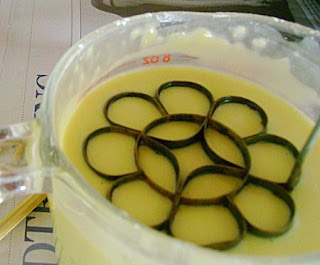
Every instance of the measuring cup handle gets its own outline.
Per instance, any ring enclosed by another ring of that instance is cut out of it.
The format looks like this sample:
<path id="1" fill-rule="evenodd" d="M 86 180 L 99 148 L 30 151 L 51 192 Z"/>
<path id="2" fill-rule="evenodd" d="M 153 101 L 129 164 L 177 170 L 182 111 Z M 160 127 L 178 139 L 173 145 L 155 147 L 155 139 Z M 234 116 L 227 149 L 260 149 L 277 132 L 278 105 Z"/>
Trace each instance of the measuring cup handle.
<path id="1" fill-rule="evenodd" d="M 46 193 L 50 192 L 51 182 L 51 169 L 43 167 L 39 152 L 39 148 L 41 129 L 40 121 L 37 119 L 32 121 L 8 126 L 0 128 L 0 203 L 14 196 L 19 194 L 42 193 Z"/>

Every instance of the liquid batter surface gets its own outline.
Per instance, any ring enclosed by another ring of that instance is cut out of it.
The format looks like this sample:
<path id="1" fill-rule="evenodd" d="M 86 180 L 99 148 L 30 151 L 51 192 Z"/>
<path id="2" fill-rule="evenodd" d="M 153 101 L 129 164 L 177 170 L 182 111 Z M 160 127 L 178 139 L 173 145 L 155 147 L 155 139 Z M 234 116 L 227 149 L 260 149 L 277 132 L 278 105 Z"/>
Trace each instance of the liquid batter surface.
<path id="1" fill-rule="evenodd" d="M 104 114 L 104 110 L 107 100 L 123 92 L 139 92 L 153 97 L 155 92 L 162 83 L 174 80 L 183 80 L 200 84 L 210 91 L 215 100 L 225 96 L 239 96 L 249 99 L 259 105 L 266 113 L 268 117 L 267 132 L 287 139 L 300 150 L 313 124 L 298 111 L 254 84 L 239 78 L 203 69 L 171 66 L 145 69 L 120 75 L 101 85 L 88 94 L 75 111 L 65 131 L 63 149 L 70 160 L 94 188 L 104 197 L 108 197 L 115 180 L 106 180 L 90 169 L 83 156 L 83 143 L 92 132 L 110 126 Z M 296 211 L 292 226 L 286 233 L 278 237 L 266 238 L 247 233 L 239 244 L 228 252 L 261 255 L 281 255 L 303 253 L 320 248 L 320 238 L 313 235 L 320 233 L 320 211 L 316 210 L 317 202 L 320 202 L 320 194 L 316 188 L 320 181 L 317 175 L 320 169 L 317 159 L 320 149 L 318 142 L 311 152 L 304 166 L 300 182 L 290 194 L 296 206 Z M 120 175 L 134 172 L 141 166 L 151 179 L 152 183 L 171 193 L 175 188 L 174 178 L 176 173 L 172 161 L 145 145 L 140 148 L 138 166 L 132 155 L 135 145 L 134 137 L 111 133 L 98 135 L 88 146 L 88 156 L 92 165 L 102 171 L 109 171 L 110 175 Z M 212 240 L 227 240 L 238 235 L 237 224 L 225 207 L 215 205 L 198 207 L 183 204 L 179 209 L 172 226 L 172 231 L 177 237 L 201 244 L 210 244 Z M 172 205 L 169 197 L 163 196 L 144 182 L 138 180 L 131 183 L 126 183 L 113 191 L 114 203 L 148 225 L 156 226 L 166 220 Z M 261 191 L 254 185 L 248 186 L 236 197 L 235 202 L 243 212 L 248 212 L 249 219 L 272 230 L 286 222 L 290 216 L 287 205 L 266 190 Z M 278 147 L 254 144 L 249 147 L 249 154 L 253 156 L 252 175 L 260 175 L 267 181 L 284 181 L 277 175 L 286 176 L 294 162 L 290 153 L 283 149 L 276 151 Z M 110 116 L 119 123 L 141 131 L 147 124 L 162 116 L 152 106 L 144 101 L 125 98 L 116 102 L 110 109 Z M 233 130 L 237 134 L 244 137 L 262 129 L 259 116 L 255 115 L 242 105 L 237 104 L 225 105 L 212 116 Z M 209 103 L 203 95 L 184 88 L 180 88 L 171 93 L 167 90 L 159 98 L 169 113 L 190 113 L 204 116 L 208 111 Z M 239 186 L 239 179 L 232 176 L 224 177 L 218 174 L 204 174 L 189 184 L 182 195 L 185 199 L 206 198 L 225 193 Z M 196 142 L 185 147 L 171 150 L 180 167 L 180 178 L 182 183 L 192 171 L 200 167 L 215 164 L 204 151 L 200 143 Z M 207 137 L 210 148 L 233 164 L 242 167 L 245 162 L 241 153 L 230 138 L 213 130 L 208 130 Z M 190 137 L 199 130 L 198 124 L 185 122 L 174 122 L 156 127 L 149 132 L 150 136 L 173 140 Z M 201 225 L 204 215 L 216 220 Z M 190 225 L 195 227 L 196 237 L 189 230 Z M 266 163 L 263 156 L 267 153 L 270 158 Z M 220 227 L 227 229 L 228 233 L 221 233 Z M 160 210 L 154 213 L 157 205 L 161 205 Z M 239 119 L 235 119 L 235 113 L 239 113 Z M 269 206 L 268 211 L 261 204 Z M 210 185 L 214 185 L 214 189 L 209 189 Z M 274 169 L 269 166 L 275 164 Z"/>

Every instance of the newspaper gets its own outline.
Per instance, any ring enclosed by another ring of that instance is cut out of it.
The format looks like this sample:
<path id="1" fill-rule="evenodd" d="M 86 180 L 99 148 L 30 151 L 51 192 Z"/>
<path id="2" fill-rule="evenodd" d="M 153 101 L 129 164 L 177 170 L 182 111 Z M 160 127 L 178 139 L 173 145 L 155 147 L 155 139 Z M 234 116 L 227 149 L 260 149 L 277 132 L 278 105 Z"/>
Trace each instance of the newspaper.
<path id="1" fill-rule="evenodd" d="M 15 123 L 32 119 L 37 116 L 48 76 L 59 59 L 68 48 L 83 36 L 101 26 L 120 17 L 101 11 L 93 7 L 88 0 L 56 0 L 52 1 L 36 0 L 0 0 L 0 125 Z M 48 202 L 44 201 L 22 222 L 0 242 L 0 265 L 49 265 L 58 263 L 55 256 L 53 233 Z M 17 197 L 0 205 L 0 220 L 25 198 Z"/>
<path id="2" fill-rule="evenodd" d="M 127 1 L 71 0 L 56 0 L 52 1 L 38 0 L 0 0 L 0 126 L 32 119 L 36 117 L 40 106 L 48 77 L 54 66 L 66 50 L 83 36 L 97 28 L 119 18 L 117 14 L 105 12 L 99 9 L 101 3 L 123 3 Z M 57 264 L 54 246 L 53 232 L 48 202 L 45 200 L 10 233 L 0 242 L 0 265 L 52 265 Z M 0 205 L 0 220 L 25 198 L 17 197 Z M 137 7 L 134 12 L 144 12 Z M 130 13 L 122 12 L 122 17 Z"/>

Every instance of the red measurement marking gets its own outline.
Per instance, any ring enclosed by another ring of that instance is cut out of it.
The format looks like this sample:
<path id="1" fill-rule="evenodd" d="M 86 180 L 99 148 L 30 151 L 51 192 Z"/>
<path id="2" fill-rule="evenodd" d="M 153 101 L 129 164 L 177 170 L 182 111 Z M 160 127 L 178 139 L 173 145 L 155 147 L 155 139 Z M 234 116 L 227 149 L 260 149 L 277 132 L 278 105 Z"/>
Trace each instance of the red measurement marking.
<path id="1" fill-rule="evenodd" d="M 153 63 L 154 64 L 159 62 L 160 58 L 159 56 L 152 56 L 150 60 L 152 64 Z"/>
<path id="2" fill-rule="evenodd" d="M 163 55 L 162 61 L 165 63 L 167 63 L 171 61 L 171 55 L 170 54 L 167 54 Z"/>
<path id="3" fill-rule="evenodd" d="M 165 54 L 161 55 L 154 55 L 142 58 L 143 60 L 142 64 L 145 65 L 156 64 L 161 62 L 163 63 L 167 63 L 171 61 L 171 54 Z"/>
<path id="4" fill-rule="evenodd" d="M 198 57 L 191 56 L 184 54 L 182 54 L 178 57 L 182 58 L 191 59 L 198 59 Z"/>

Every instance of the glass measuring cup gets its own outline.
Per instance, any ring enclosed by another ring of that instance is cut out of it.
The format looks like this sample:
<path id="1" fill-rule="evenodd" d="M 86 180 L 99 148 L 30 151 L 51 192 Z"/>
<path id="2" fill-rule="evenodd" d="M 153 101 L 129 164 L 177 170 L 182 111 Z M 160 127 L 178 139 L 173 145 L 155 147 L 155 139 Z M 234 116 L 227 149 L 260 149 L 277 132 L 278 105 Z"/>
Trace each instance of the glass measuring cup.
<path id="1" fill-rule="evenodd" d="M 272 18 L 252 15 L 220 13 L 212 14 L 165 12 L 167 13 L 150 14 L 121 20 L 99 29 L 83 39 L 68 51 L 56 66 L 49 79 L 40 118 L 32 122 L 4 127 L 0 129 L 1 160 L 0 164 L 1 182 L 1 201 L 18 193 L 31 193 L 44 192 L 49 193 L 56 237 L 56 248 L 60 265 L 69 264 L 85 265 L 90 264 L 140 264 L 247 264 L 319 264 L 320 252 L 278 258 L 240 256 L 206 249 L 162 235 L 134 221 L 95 192 L 66 158 L 61 148 L 64 130 L 72 112 L 85 95 L 99 83 L 120 73 L 138 68 L 168 64 L 200 66 L 240 76 L 253 81 L 292 104 L 313 120 L 318 117 L 320 102 L 319 88 L 320 82 L 320 33 L 298 25 Z M 275 66 L 274 62 L 285 62 L 296 83 L 291 77 L 283 76 Z M 231 49 L 225 49 L 221 40 L 232 44 Z M 256 59 L 248 60 L 248 54 Z"/>

